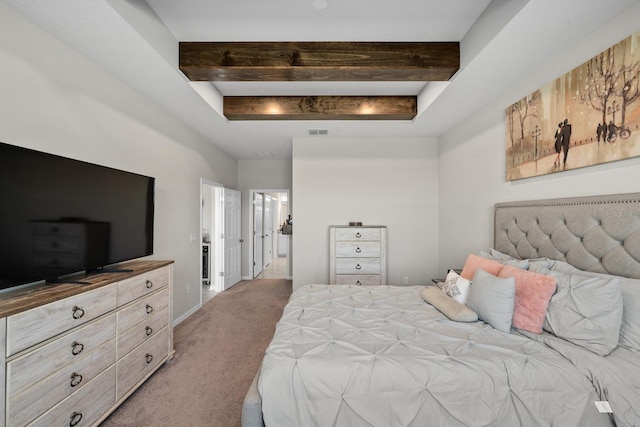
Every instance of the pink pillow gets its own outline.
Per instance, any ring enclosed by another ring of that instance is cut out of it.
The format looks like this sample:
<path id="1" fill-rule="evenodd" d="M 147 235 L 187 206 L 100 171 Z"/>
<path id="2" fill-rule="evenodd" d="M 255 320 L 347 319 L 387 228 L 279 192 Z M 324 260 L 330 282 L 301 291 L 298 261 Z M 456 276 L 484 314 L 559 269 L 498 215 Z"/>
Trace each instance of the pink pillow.
<path id="1" fill-rule="evenodd" d="M 471 280 L 475 273 L 478 268 L 482 268 L 486 272 L 497 277 L 504 265 L 499 263 L 499 262 L 481 257 L 474 254 L 470 254 L 467 258 L 464 265 L 463 269 L 460 275 L 464 278 Z"/>
<path id="2" fill-rule="evenodd" d="M 510 277 L 514 277 L 515 281 L 515 300 L 512 324 L 516 328 L 538 334 L 542 333 L 542 329 L 544 322 L 546 313 L 550 300 L 556 289 L 556 278 L 532 272 L 511 266 L 504 266 L 498 276 L 503 278 Z"/>

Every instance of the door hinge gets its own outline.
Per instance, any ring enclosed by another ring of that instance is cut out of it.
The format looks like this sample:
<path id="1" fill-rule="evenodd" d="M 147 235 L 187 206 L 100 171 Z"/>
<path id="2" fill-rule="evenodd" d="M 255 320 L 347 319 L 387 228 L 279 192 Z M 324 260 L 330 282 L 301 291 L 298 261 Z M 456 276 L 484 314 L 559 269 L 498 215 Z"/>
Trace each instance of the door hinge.
<path id="1" fill-rule="evenodd" d="M 222 270 L 219 274 L 220 277 L 224 277 L 224 275 L 225 275 L 223 271 Z"/>

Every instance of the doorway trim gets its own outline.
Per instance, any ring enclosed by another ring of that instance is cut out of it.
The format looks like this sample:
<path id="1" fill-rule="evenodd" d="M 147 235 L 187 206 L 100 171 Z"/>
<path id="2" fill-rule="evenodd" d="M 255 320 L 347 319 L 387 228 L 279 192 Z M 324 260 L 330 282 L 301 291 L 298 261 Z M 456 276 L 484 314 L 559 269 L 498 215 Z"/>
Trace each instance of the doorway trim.
<path id="1" fill-rule="evenodd" d="M 251 236 L 253 236 L 254 224 L 254 211 L 253 207 L 254 193 L 286 193 L 289 213 L 290 215 L 292 211 L 291 206 L 291 189 L 272 189 L 250 189 L 249 192 L 249 227 L 248 231 Z M 250 280 L 253 279 L 253 265 L 254 261 L 253 240 L 254 239 L 246 239 L 249 244 L 249 265 L 252 277 L 248 278 L 242 278 Z M 292 240 L 291 237 L 286 257 L 287 263 L 287 279 L 292 280 L 291 250 L 292 248 Z"/>
<path id="2" fill-rule="evenodd" d="M 215 194 L 212 198 L 212 207 L 215 223 L 209 231 L 210 252 L 214 254 L 213 258 L 210 258 L 210 269 L 209 273 L 210 285 L 214 291 L 219 292 L 222 290 L 220 274 L 221 269 L 222 251 L 221 239 L 217 238 L 221 235 L 222 218 L 222 198 L 218 195 L 225 189 L 222 184 L 204 178 L 200 178 L 200 218 L 199 247 L 199 258 L 200 308 L 203 303 L 202 294 L 203 248 L 203 244 L 205 240 L 204 231 L 204 201 L 205 201 L 203 189 L 211 187 L 216 189 Z"/>

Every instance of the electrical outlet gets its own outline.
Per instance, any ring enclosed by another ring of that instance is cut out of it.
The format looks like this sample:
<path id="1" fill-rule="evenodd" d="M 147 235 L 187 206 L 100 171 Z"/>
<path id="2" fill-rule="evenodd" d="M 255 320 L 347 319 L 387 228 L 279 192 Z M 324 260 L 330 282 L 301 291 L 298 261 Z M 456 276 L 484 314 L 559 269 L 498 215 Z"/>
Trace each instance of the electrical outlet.
<path id="1" fill-rule="evenodd" d="M 190 242 L 196 242 L 197 238 L 197 237 L 196 233 L 191 233 L 190 236 Z"/>
<path id="2" fill-rule="evenodd" d="M 187 284 L 186 289 L 186 293 L 189 294 L 190 294 L 191 290 L 191 285 L 189 284 Z"/>
<path id="3" fill-rule="evenodd" d="M 406 275 L 403 279 L 403 281 L 404 285 L 408 285 L 409 283 L 409 279 Z"/>

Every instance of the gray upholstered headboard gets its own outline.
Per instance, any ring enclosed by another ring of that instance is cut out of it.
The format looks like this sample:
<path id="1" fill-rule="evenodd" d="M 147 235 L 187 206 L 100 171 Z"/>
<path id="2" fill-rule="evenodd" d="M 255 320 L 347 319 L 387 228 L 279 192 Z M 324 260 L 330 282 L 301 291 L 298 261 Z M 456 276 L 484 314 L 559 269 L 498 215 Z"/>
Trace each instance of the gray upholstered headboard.
<path id="1" fill-rule="evenodd" d="M 494 244 L 495 249 L 520 259 L 544 257 L 564 261 L 582 270 L 612 274 L 627 277 L 640 278 L 640 193 L 624 194 L 500 203 L 495 205 Z"/>

